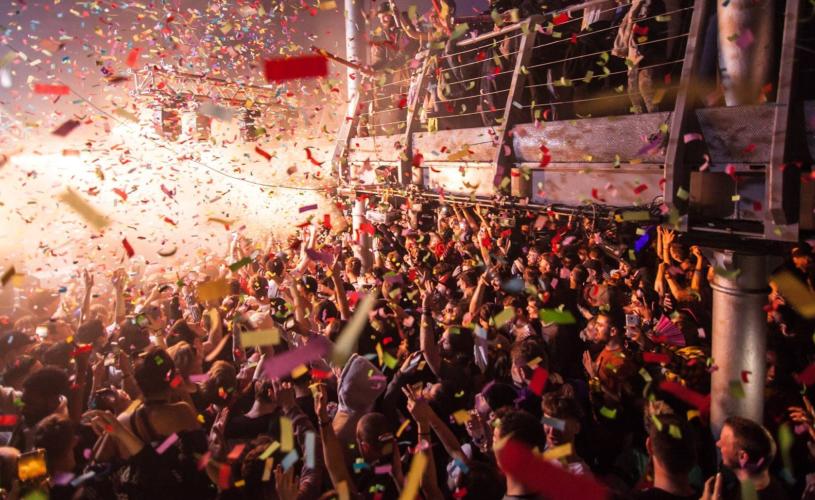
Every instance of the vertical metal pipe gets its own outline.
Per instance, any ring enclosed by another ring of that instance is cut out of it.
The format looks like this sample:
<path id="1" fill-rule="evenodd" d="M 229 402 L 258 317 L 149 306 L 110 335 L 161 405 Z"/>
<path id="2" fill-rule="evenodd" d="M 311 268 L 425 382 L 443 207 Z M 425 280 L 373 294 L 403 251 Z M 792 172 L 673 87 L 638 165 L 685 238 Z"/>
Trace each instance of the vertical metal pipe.
<path id="1" fill-rule="evenodd" d="M 774 19 L 774 5 L 777 0 L 732 0 L 728 2 L 717 2 L 718 35 L 719 45 L 719 65 L 726 104 L 728 106 L 756 104 L 760 95 L 762 86 L 773 81 L 770 74 L 774 57 L 773 37 Z"/>
<path id="2" fill-rule="evenodd" d="M 354 248 L 355 256 L 361 260 L 363 272 L 367 272 L 373 265 L 373 256 L 371 250 L 372 239 L 369 234 L 360 230 L 362 223 L 367 221 L 365 216 L 367 209 L 367 199 L 356 199 L 354 205 L 352 212 L 352 222 L 353 234 L 358 240 Z"/>
<path id="3" fill-rule="evenodd" d="M 344 4 L 345 16 L 346 57 L 350 62 L 365 64 L 367 63 L 367 55 L 365 49 L 364 39 L 365 33 L 365 22 L 363 16 L 364 0 L 345 0 Z M 354 97 L 358 94 L 361 74 L 350 68 L 347 68 L 347 97 L 349 104 L 348 116 L 352 116 L 355 110 L 350 108 L 355 101 Z"/>
<path id="4" fill-rule="evenodd" d="M 713 292 L 712 358 L 717 368 L 711 375 L 711 427 L 716 437 L 720 433 L 722 424 L 727 417 L 737 415 L 762 423 L 766 364 L 766 336 L 767 322 L 764 307 L 767 302 L 767 270 L 766 256 L 739 254 L 729 250 L 715 251 L 717 266 L 730 270 L 741 270 L 735 277 L 727 273 L 717 273 L 711 285 Z M 745 392 L 743 398 L 737 388 L 739 383 Z M 742 383 L 743 372 L 747 372 L 747 383 Z"/>

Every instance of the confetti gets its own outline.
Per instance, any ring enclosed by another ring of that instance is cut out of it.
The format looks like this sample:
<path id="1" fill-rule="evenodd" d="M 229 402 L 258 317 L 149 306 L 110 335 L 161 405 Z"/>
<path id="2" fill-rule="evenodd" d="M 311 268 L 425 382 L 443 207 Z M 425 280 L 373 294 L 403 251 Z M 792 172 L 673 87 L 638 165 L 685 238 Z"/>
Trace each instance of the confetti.
<path id="1" fill-rule="evenodd" d="M 323 77 L 328 75 L 328 59 L 321 55 L 309 55 L 305 56 L 270 60 L 265 61 L 265 76 L 267 81 L 272 82 L 277 82 L 295 79 Z"/>
<path id="2" fill-rule="evenodd" d="M 366 296 L 357 307 L 352 317 L 338 337 L 332 353 L 332 360 L 336 365 L 343 366 L 355 348 L 358 338 L 368 321 L 368 314 L 372 311 L 378 297 L 378 291 L 374 290 Z"/>
<path id="3" fill-rule="evenodd" d="M 179 438 L 177 434 L 173 433 L 164 440 L 155 450 L 157 454 L 161 455 L 177 442 Z"/>
<path id="4" fill-rule="evenodd" d="M 252 258 L 247 256 L 233 263 L 228 266 L 231 271 L 235 272 L 244 267 L 252 263 Z"/>
<path id="5" fill-rule="evenodd" d="M 59 200 L 67 204 L 84 219 L 98 230 L 102 230 L 109 225 L 108 219 L 83 199 L 75 192 L 68 187 L 66 191 L 59 195 Z"/>
<path id="6" fill-rule="evenodd" d="M 272 155 L 263 149 L 258 146 L 255 147 L 255 152 L 257 153 L 268 161 L 272 160 Z"/>
<path id="7" fill-rule="evenodd" d="M 572 474 L 557 465 L 553 465 L 520 443 L 510 439 L 502 443 L 496 443 L 495 447 L 498 460 L 504 473 L 512 476 L 513 479 L 523 484 L 529 489 L 550 500 L 573 500 L 578 498 L 584 500 L 598 500 L 607 498 L 608 493 L 604 486 L 597 482 L 589 476 L 577 475 Z"/>
<path id="8" fill-rule="evenodd" d="M 783 271 L 772 276 L 771 280 L 776 284 L 781 294 L 793 307 L 797 311 L 805 318 L 810 319 L 815 317 L 815 294 L 802 282 L 788 271 Z"/>
<path id="9" fill-rule="evenodd" d="M 70 93 L 70 89 L 65 85 L 59 85 L 39 84 L 39 83 L 34 85 L 34 92 L 38 94 L 49 95 L 67 95 Z"/>
<path id="10" fill-rule="evenodd" d="M 121 243 L 128 257 L 128 258 L 132 258 L 135 254 L 135 252 L 133 248 L 126 238 L 123 238 Z"/>
<path id="11" fill-rule="evenodd" d="M 670 356 L 667 354 L 661 353 L 647 352 L 647 351 L 642 354 L 644 364 L 645 363 L 651 363 L 666 364 L 670 362 Z"/>
<path id="12" fill-rule="evenodd" d="M 539 318 L 543 323 L 548 325 L 551 324 L 568 325 L 576 323 L 576 319 L 571 312 L 567 310 L 551 309 L 541 309 L 539 312 Z"/>
<path id="13" fill-rule="evenodd" d="M 15 267 L 11 266 L 4 272 L 0 278 L 0 285 L 1 283 L 4 287 L 11 279 L 16 273 Z"/>
<path id="14" fill-rule="evenodd" d="M 69 119 L 62 124 L 56 129 L 51 134 L 61 137 L 66 137 L 75 129 L 81 124 L 78 120 Z"/>
<path id="15" fill-rule="evenodd" d="M 283 352 L 274 356 L 270 356 L 265 359 L 261 370 L 265 377 L 269 379 L 273 379 L 289 375 L 295 368 L 299 366 L 321 358 L 329 353 L 331 346 L 331 342 L 323 336 L 312 337 L 306 345 L 293 350 Z"/>
<path id="16" fill-rule="evenodd" d="M 241 333 L 241 346 L 245 348 L 268 346 L 269 345 L 278 345 L 280 342 L 280 331 L 276 328 L 267 329 L 254 331 L 246 331 Z"/>
<path id="17" fill-rule="evenodd" d="M 529 389 L 535 394 L 539 396 L 541 395 L 548 379 L 549 375 L 548 371 L 545 368 L 538 366 L 534 371 L 531 379 L 529 383 Z"/>
<path id="18" fill-rule="evenodd" d="M 399 500 L 414 500 L 417 496 L 421 482 L 427 463 L 427 457 L 423 452 L 419 452 L 413 457 L 409 471 L 405 479 L 404 487 L 399 497 Z"/>

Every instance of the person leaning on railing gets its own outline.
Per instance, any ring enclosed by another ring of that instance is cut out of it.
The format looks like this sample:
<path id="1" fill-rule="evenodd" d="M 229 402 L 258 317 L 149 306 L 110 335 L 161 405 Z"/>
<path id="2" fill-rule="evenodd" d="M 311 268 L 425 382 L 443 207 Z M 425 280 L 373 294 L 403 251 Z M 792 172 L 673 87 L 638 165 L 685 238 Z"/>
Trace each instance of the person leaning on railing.
<path id="1" fill-rule="evenodd" d="M 665 1 L 661 0 L 633 0 L 629 10 L 621 22 L 612 52 L 615 56 L 626 59 L 628 67 L 628 93 L 635 113 L 642 113 L 644 107 L 647 112 L 658 112 L 659 99 L 657 86 L 663 68 L 656 66 L 665 62 L 667 46 L 664 42 L 654 43 L 667 37 L 667 23 L 660 21 L 657 17 L 666 13 Z"/>

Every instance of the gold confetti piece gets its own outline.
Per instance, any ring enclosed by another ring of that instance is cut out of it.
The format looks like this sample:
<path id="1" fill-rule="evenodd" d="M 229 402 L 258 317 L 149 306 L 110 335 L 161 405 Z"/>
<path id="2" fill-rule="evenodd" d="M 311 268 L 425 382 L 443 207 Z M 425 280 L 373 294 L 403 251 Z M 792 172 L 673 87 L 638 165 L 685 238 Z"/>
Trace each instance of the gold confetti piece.
<path id="1" fill-rule="evenodd" d="M 379 293 L 375 290 L 368 294 L 358 306 L 353 316 L 349 322 L 345 327 L 338 338 L 332 353 L 332 360 L 336 365 L 343 366 L 354 350 L 359 336 L 364 328 L 368 320 L 368 314 L 373 308 Z"/>
<path id="2" fill-rule="evenodd" d="M 271 479 L 271 474 L 274 462 L 274 458 L 265 458 L 264 468 L 261 480 L 263 482 L 267 482 Z"/>
<path id="3" fill-rule="evenodd" d="M 626 211 L 622 213 L 622 221 L 645 221 L 650 220 L 650 213 L 647 211 Z"/>
<path id="4" fill-rule="evenodd" d="M 572 443 L 567 443 L 547 450 L 541 455 L 544 460 L 556 460 L 570 456 L 573 452 Z"/>
<path id="5" fill-rule="evenodd" d="M 400 500 L 413 500 L 417 495 L 423 474 L 427 464 L 427 458 L 423 451 L 414 455 L 407 477 L 405 479 L 405 485 L 399 497 Z"/>
<path id="6" fill-rule="evenodd" d="M 783 271 L 772 276 L 771 280 L 776 284 L 782 296 L 805 318 L 810 319 L 815 317 L 815 294 L 807 286 L 788 271 Z"/>
<path id="7" fill-rule="evenodd" d="M 469 421 L 471 417 L 467 410 L 462 409 L 453 413 L 452 415 L 457 424 L 462 425 Z"/>
<path id="8" fill-rule="evenodd" d="M 272 345 L 278 345 L 280 342 L 280 336 L 278 328 L 270 328 L 272 329 L 267 329 L 255 331 L 247 331 L 241 333 L 241 343 L 244 348 L 251 347 L 258 347 Z"/>
<path id="9" fill-rule="evenodd" d="M 272 442 L 267 448 L 259 457 L 260 460 L 265 460 L 271 456 L 276 450 L 280 448 L 280 443 L 277 441 Z"/>
<path id="10" fill-rule="evenodd" d="M 401 437 L 402 434 L 407 428 L 410 424 L 410 420 L 406 419 L 400 426 L 396 433 L 397 438 Z"/>
<path id="11" fill-rule="evenodd" d="M 293 425 L 292 420 L 286 417 L 282 416 L 280 418 L 280 431 L 281 437 L 280 441 L 281 445 L 280 444 L 281 451 L 285 452 L 289 452 L 294 448 L 293 431 Z"/>
<path id="12" fill-rule="evenodd" d="M 59 200 L 67 204 L 84 219 L 98 230 L 102 230 L 109 225 L 109 219 L 88 203 L 72 189 L 67 188 L 66 191 L 59 195 Z"/>
<path id="13" fill-rule="evenodd" d="M 202 302 L 219 299 L 229 294 L 229 283 L 225 278 L 199 284 L 197 290 L 198 300 Z"/>

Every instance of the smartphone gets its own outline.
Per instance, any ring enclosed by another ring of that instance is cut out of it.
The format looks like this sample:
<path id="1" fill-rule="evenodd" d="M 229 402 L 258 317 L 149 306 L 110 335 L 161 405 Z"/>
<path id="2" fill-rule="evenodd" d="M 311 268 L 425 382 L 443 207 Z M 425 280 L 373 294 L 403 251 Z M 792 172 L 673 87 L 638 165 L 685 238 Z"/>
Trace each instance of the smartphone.
<path id="1" fill-rule="evenodd" d="M 408 366 L 408 370 L 406 371 L 411 371 L 417 367 L 423 356 L 417 355 L 413 357 L 413 359 L 409 362 Z"/>
<path id="2" fill-rule="evenodd" d="M 44 449 L 38 449 L 33 451 L 21 454 L 18 460 L 18 468 L 17 472 L 18 478 L 21 482 L 33 481 L 45 477 L 48 471 L 46 465 Z"/>

